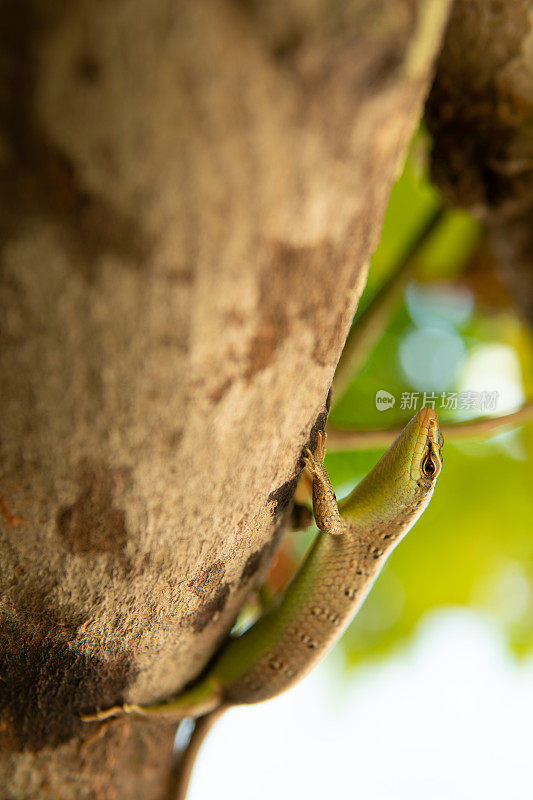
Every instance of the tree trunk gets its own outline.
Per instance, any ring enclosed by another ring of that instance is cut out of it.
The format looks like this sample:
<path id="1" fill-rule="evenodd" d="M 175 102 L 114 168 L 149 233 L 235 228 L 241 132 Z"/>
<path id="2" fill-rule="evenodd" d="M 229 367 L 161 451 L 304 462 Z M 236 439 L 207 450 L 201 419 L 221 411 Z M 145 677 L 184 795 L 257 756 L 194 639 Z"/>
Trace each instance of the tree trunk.
<path id="1" fill-rule="evenodd" d="M 485 223 L 493 253 L 504 277 L 529 323 L 533 327 L 533 116 L 533 0 L 514 0 L 510 3 L 491 0 L 456 0 L 437 69 L 436 79 L 428 103 L 428 120 L 436 142 L 433 156 L 434 176 L 452 203 L 464 205 L 481 216 Z"/>
<path id="2" fill-rule="evenodd" d="M 328 389 L 365 280 L 367 262 L 377 243 L 387 198 L 419 116 L 448 8 L 442 0 L 273 1 L 235 0 L 116 0 L 112 2 L 7 0 L 2 5 L 4 90 L 0 98 L 2 191 L 1 340 L 0 534 L 1 584 L 0 677 L 1 740 L 0 781 L 5 798 L 162 798 L 168 793 L 173 726 L 119 719 L 101 726 L 80 723 L 79 713 L 126 700 L 141 703 L 174 694 L 200 671 L 226 635 L 246 595 L 262 575 L 278 541 L 302 464 L 301 453 L 325 424 Z"/>

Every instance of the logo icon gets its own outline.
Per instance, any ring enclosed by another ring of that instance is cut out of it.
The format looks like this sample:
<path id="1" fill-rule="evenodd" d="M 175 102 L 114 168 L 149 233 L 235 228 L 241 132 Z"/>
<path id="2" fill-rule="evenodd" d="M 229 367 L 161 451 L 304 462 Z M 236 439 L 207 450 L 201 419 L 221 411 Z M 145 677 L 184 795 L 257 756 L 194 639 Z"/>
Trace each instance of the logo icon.
<path id="1" fill-rule="evenodd" d="M 395 396 L 388 392 L 384 390 L 378 390 L 376 393 L 375 400 L 376 408 L 381 411 L 387 410 L 394 407 L 395 401 Z"/>

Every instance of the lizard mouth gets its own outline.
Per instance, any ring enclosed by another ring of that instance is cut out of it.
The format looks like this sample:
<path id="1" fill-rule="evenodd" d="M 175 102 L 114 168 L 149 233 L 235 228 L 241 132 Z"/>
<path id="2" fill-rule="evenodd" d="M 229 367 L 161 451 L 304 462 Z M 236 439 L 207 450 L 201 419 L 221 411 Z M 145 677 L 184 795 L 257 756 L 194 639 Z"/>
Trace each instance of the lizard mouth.
<path id="1" fill-rule="evenodd" d="M 429 431 L 430 428 L 435 428 L 437 424 L 437 413 L 433 408 L 429 407 L 423 407 L 418 413 L 417 417 L 419 424 L 421 428 L 425 428 Z"/>
<path id="2" fill-rule="evenodd" d="M 418 413 L 415 419 L 419 429 L 411 461 L 410 476 L 416 481 L 421 477 L 432 482 L 436 479 L 441 470 L 442 462 L 440 455 L 441 445 L 441 439 L 436 410 L 425 406 Z"/>

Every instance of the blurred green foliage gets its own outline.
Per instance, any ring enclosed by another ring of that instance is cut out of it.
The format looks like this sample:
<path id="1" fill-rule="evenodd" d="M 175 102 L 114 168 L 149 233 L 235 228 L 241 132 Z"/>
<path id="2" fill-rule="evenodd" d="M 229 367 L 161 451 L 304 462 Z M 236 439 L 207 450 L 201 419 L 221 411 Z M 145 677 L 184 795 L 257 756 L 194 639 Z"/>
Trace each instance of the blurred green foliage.
<path id="1" fill-rule="evenodd" d="M 469 606 L 498 620 L 514 653 L 525 654 L 533 648 L 533 424 L 523 428 L 488 438 L 445 444 L 443 469 L 432 502 L 421 520 L 393 554 L 364 606 L 342 640 L 347 665 L 360 664 L 364 659 L 385 655 L 406 642 L 425 613 L 446 605 Z M 512 309 L 501 286 L 492 287 L 498 303 L 487 302 L 487 284 L 496 280 L 482 263 L 477 279 L 469 273 L 473 261 L 479 257 L 483 234 L 479 224 L 463 211 L 448 211 L 423 252 L 416 286 L 407 288 L 406 301 L 393 317 L 360 374 L 332 410 L 330 421 L 379 428 L 406 422 L 414 412 L 400 407 L 401 392 L 421 392 L 417 408 L 421 408 L 423 392 L 461 391 L 475 375 L 501 387 L 500 398 L 509 405 L 533 396 L 531 336 Z M 359 309 L 365 308 L 385 280 L 411 250 L 426 222 L 442 202 L 437 190 L 428 181 L 426 166 L 428 139 L 422 131 L 416 136 L 403 172 L 392 192 L 379 248 L 372 259 L 369 281 Z M 327 453 L 327 467 L 341 497 L 377 462 L 381 451 Z M 375 404 L 376 390 L 385 389 L 398 398 L 393 409 L 378 411 Z M 468 412 L 441 408 L 439 399 L 436 405 L 441 420 L 463 419 Z M 424 354 L 417 356 L 419 342 L 429 341 L 431 350 L 424 379 Z M 406 367 L 410 359 L 416 373 L 420 361 L 421 371 L 414 378 Z M 447 346 L 454 351 L 448 360 Z"/>

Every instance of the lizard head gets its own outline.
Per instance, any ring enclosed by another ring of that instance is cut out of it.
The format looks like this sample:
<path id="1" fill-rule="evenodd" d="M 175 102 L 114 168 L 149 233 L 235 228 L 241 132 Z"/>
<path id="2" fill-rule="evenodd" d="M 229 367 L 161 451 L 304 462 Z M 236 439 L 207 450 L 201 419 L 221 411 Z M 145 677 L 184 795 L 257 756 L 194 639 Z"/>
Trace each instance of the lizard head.
<path id="1" fill-rule="evenodd" d="M 386 452 L 377 466 L 381 466 L 384 474 L 388 476 L 388 480 L 396 484 L 396 503 L 411 506 L 425 497 L 429 501 L 442 466 L 442 454 L 443 440 L 435 410 L 425 406 L 412 418 Z"/>
<path id="2" fill-rule="evenodd" d="M 443 439 L 435 410 L 425 407 L 420 410 L 404 428 L 370 473 L 363 480 L 347 501 L 341 505 L 341 510 L 349 516 L 359 518 L 363 524 L 384 524 L 388 520 L 394 526 L 407 517 L 413 521 L 418 518 L 430 500 L 441 468 Z"/>
<path id="3" fill-rule="evenodd" d="M 438 477 L 442 468 L 442 457 L 443 437 L 439 427 L 437 415 L 434 409 L 424 406 L 410 421 L 384 455 L 376 468 L 382 466 L 382 475 L 393 489 L 389 493 L 389 514 L 392 520 L 408 520 L 408 525 L 403 526 L 404 533 L 417 520 L 429 503 Z"/>
<path id="4" fill-rule="evenodd" d="M 394 502 L 398 510 L 403 509 L 413 520 L 418 518 L 430 501 L 438 477 L 442 468 L 442 455 L 443 439 L 435 410 L 424 406 L 412 419 L 402 431 L 383 458 L 387 464 L 390 474 L 394 476 L 398 487 Z"/>

